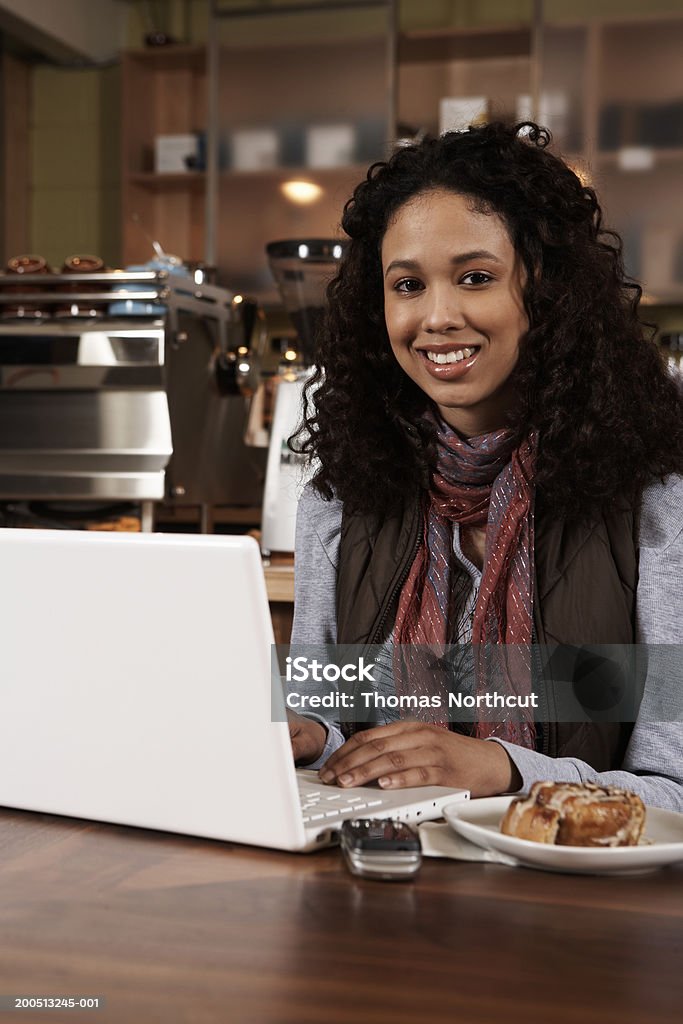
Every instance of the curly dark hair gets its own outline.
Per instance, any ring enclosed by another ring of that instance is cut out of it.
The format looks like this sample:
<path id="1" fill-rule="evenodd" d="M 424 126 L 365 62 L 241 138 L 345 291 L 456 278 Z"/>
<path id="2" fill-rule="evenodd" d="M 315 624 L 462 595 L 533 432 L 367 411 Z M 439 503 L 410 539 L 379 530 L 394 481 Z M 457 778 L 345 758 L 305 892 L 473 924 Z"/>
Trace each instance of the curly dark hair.
<path id="1" fill-rule="evenodd" d="M 530 122 L 511 124 L 498 122 L 436 137 L 396 151 L 388 162 L 375 163 L 344 207 L 342 226 L 350 239 L 337 274 L 327 289 L 328 308 L 318 343 L 315 374 L 304 391 L 303 429 L 289 441 L 298 450 L 320 461 L 312 483 L 323 497 L 338 496 L 351 511 L 384 512 L 427 485 L 435 454 L 434 428 L 423 415 L 431 402 L 400 367 L 391 349 L 384 319 L 381 242 L 394 213 L 412 197 L 438 189 L 469 196 L 476 210 L 500 216 L 527 272 L 523 298 L 528 324 L 513 377 L 517 399 L 507 422 L 520 438 L 535 430 L 539 439 L 536 485 L 545 507 L 570 515 L 583 514 L 625 498 L 634 502 L 646 483 L 683 470 L 683 399 L 654 342 L 655 327 L 638 319 L 641 286 L 625 277 L 620 236 L 604 227 L 596 193 L 549 149 L 550 131 Z"/>

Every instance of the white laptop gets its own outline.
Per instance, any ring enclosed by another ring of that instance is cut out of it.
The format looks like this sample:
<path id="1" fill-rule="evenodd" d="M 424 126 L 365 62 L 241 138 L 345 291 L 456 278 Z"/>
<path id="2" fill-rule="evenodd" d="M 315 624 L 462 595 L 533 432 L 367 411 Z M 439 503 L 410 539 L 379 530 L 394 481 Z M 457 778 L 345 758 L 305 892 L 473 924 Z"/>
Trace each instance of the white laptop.
<path id="1" fill-rule="evenodd" d="M 314 772 L 295 773 L 287 726 L 271 708 L 270 660 L 273 636 L 258 544 L 247 537 L 119 534 L 0 529 L 0 805 L 289 850 L 311 850 L 334 840 L 342 817 L 387 816 L 414 822 L 438 817 L 444 803 L 468 796 L 463 790 L 423 788 L 385 793 L 373 787 L 346 790 L 319 784 Z"/>

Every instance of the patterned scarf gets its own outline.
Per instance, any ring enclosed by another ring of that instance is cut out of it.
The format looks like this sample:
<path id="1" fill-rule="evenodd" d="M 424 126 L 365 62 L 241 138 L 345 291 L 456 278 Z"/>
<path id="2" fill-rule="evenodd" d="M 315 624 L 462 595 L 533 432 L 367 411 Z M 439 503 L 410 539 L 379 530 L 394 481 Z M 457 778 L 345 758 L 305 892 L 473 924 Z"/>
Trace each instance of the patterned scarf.
<path id="1" fill-rule="evenodd" d="M 397 691 L 431 697 L 437 694 L 446 708 L 448 684 L 435 666 L 440 662 L 433 652 L 449 643 L 449 604 L 453 566 L 453 522 L 462 526 L 486 527 L 484 567 L 473 619 L 472 632 L 477 695 L 493 691 L 507 695 L 527 696 L 531 693 L 532 585 L 534 574 L 533 502 L 534 498 L 535 438 L 524 439 L 517 448 L 508 429 L 464 439 L 439 419 L 437 423 L 437 465 L 432 477 L 424 519 L 422 541 L 400 594 L 395 629 L 395 641 L 400 646 L 396 676 Z M 482 738 L 495 736 L 533 749 L 535 732 L 532 709 L 521 709 L 501 721 L 501 710 L 488 714 L 479 710 L 474 734 Z M 447 717 L 436 714 L 428 719 L 448 727 Z M 495 645 L 515 645 L 496 650 Z M 411 665 L 407 674 L 405 660 Z"/>

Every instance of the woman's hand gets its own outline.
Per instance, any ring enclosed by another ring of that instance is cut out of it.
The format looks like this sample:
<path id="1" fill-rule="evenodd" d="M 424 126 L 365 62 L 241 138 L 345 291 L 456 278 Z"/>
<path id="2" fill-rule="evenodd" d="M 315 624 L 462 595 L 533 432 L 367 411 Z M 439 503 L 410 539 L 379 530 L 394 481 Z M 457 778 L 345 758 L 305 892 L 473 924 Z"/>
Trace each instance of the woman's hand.
<path id="1" fill-rule="evenodd" d="M 502 745 L 457 734 L 435 725 L 409 720 L 358 732 L 329 758 L 319 773 L 321 781 L 347 787 L 363 785 L 376 780 L 383 789 L 397 789 L 416 786 L 434 785 L 470 789 L 473 798 L 515 791 L 521 786 L 521 777 Z"/>
<path id="2" fill-rule="evenodd" d="M 288 711 L 287 714 L 290 736 L 295 762 L 298 765 L 312 764 L 321 756 L 327 739 L 327 732 L 324 726 L 318 721 Z"/>

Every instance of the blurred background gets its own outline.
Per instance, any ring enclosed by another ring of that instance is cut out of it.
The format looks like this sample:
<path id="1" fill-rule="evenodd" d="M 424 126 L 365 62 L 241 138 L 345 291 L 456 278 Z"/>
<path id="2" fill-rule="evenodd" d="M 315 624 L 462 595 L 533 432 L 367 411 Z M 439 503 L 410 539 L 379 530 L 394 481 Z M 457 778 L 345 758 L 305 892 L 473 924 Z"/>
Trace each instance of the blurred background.
<path id="1" fill-rule="evenodd" d="M 387 156 L 397 142 L 496 117 L 533 118 L 552 129 L 555 149 L 600 193 L 607 223 L 623 235 L 627 270 L 643 284 L 646 318 L 658 326 L 658 340 L 674 373 L 680 366 L 683 331 L 683 2 L 676 0 L 137 0 L 0 0 L 0 262 L 13 272 L 182 271 L 201 285 L 223 289 L 201 300 L 225 311 L 212 324 L 178 287 L 173 301 L 96 300 L 58 306 L 53 277 L 43 302 L 12 299 L 5 276 L 5 304 L 0 311 L 0 364 L 16 368 L 0 377 L 0 499 L 34 499 L 41 486 L 27 483 L 27 449 L 3 439 L 29 430 L 12 388 L 36 378 L 35 365 L 50 366 L 52 382 L 59 360 L 50 323 L 85 320 L 128 314 L 163 372 L 155 384 L 169 395 L 172 444 L 164 430 L 157 432 L 155 473 L 174 451 L 164 479 L 149 491 L 165 510 L 160 517 L 180 522 L 189 507 L 203 509 L 203 527 L 217 520 L 216 508 L 241 507 L 240 522 L 260 525 L 267 447 L 272 446 L 273 380 L 302 376 L 311 360 L 304 310 L 315 313 L 323 285 L 338 258 L 341 207 L 371 162 Z M 140 439 L 102 440 L 127 411 L 99 412 L 94 439 L 73 441 L 73 447 L 139 450 Z M 72 388 L 106 390 L 134 360 L 120 355 L 122 333 L 105 343 L 110 375 L 79 380 Z M 196 365 L 189 356 L 171 355 L 202 323 L 204 349 Z M 49 356 L 32 356 L 34 369 L 24 373 L 27 332 L 51 345 Z M 63 395 L 60 410 L 33 409 L 32 421 L 45 416 L 52 434 L 71 407 Z M 73 360 L 98 366 L 94 342 L 80 334 Z M 242 453 L 220 486 L 215 482 L 229 445 Z M 296 248 L 267 258 L 266 245 L 284 239 Z M 154 349 L 152 321 L 162 315 L 162 333 Z M 194 412 L 181 412 L 181 396 L 191 393 Z M 324 251 L 304 243 L 326 239 Z M 73 485 L 70 498 L 89 495 Z M 51 498 L 66 496 L 55 483 Z"/>
<path id="2" fill-rule="evenodd" d="M 435 132 L 461 120 L 533 115 L 553 130 L 556 148 L 600 191 L 609 220 L 625 236 L 628 270 L 644 282 L 647 302 L 665 305 L 683 302 L 683 4 L 678 0 L 406 0 L 392 3 L 231 0 L 0 0 L 2 42 L 1 173 L 3 196 L 0 237 L 5 261 L 17 252 L 39 252 L 58 267 L 68 252 L 98 252 L 108 266 L 123 266 L 149 257 L 149 235 L 183 259 L 215 265 L 220 282 L 251 291 L 271 305 L 279 300 L 263 251 L 268 240 L 296 235 L 331 235 L 337 230 L 341 205 L 369 162 L 385 156 L 397 138 Z"/>

